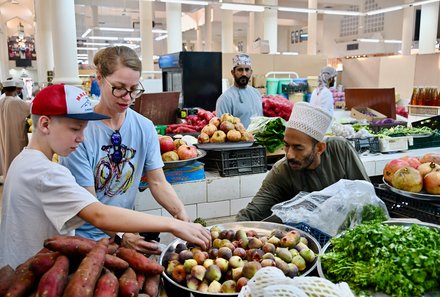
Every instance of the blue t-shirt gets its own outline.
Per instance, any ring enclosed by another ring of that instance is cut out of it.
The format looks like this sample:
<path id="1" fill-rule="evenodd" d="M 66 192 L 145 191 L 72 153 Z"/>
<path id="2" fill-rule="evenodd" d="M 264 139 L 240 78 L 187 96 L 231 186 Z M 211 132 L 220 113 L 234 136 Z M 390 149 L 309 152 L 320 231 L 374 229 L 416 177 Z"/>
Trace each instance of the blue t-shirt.
<path id="1" fill-rule="evenodd" d="M 123 125 L 119 131 L 123 142 L 120 148 L 123 158 L 119 165 L 113 162 L 111 156 L 118 148 L 112 145 L 110 138 L 115 131 L 107 126 L 101 121 L 89 121 L 84 133 L 84 142 L 72 153 L 67 157 L 61 158 L 61 164 L 67 167 L 72 173 L 78 184 L 84 187 L 94 186 L 98 200 L 104 204 L 133 209 L 136 195 L 142 174 L 144 170 L 149 171 L 163 167 L 157 133 L 152 122 L 148 119 L 128 108 Z M 96 240 L 108 236 L 102 231 L 87 223 L 76 230 L 76 235 Z"/>
<path id="2" fill-rule="evenodd" d="M 98 82 L 96 79 L 93 79 L 91 83 L 91 87 L 90 92 L 91 95 L 95 95 L 96 97 L 100 97 L 100 90 Z"/>

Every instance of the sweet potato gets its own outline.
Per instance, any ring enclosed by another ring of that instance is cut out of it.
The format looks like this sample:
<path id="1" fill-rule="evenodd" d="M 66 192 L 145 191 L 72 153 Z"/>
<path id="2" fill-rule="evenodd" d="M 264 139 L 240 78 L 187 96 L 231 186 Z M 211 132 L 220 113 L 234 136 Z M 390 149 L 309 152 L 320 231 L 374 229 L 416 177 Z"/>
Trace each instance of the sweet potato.
<path id="1" fill-rule="evenodd" d="M 139 290 L 138 281 L 137 283 L 136 275 L 135 271 L 131 268 L 129 267 L 121 276 L 119 279 L 119 295 L 117 296 L 124 297 L 129 297 L 138 296 Z"/>
<path id="2" fill-rule="evenodd" d="M 100 240 L 87 255 L 81 262 L 77 270 L 69 281 L 63 295 L 65 297 L 92 297 L 94 292 L 95 285 L 101 273 L 104 263 L 104 259 L 106 254 L 108 243 L 108 238 Z"/>
<path id="3" fill-rule="evenodd" d="M 151 274 L 146 274 L 146 277 L 145 282 L 143 288 L 143 290 L 147 295 L 156 297 L 158 295 L 159 289 L 159 284 L 161 275 L 159 274 L 155 274 L 149 275 Z"/>
<path id="4" fill-rule="evenodd" d="M 129 266 L 128 262 L 120 258 L 113 255 L 107 254 L 106 253 L 105 258 L 104 266 L 109 269 L 113 271 L 122 271 L 126 270 Z"/>
<path id="5" fill-rule="evenodd" d="M 118 243 L 117 245 L 113 240 L 110 240 L 110 241 L 107 251 L 108 254 L 112 254 L 112 256 L 115 252 L 116 254 L 116 252 L 119 247 Z"/>
<path id="6" fill-rule="evenodd" d="M 144 273 L 136 273 L 136 277 L 138 282 L 139 288 L 142 289 L 145 282 L 145 280 L 146 278 Z"/>
<path id="7" fill-rule="evenodd" d="M 137 272 L 142 272 L 150 274 L 159 274 L 163 272 L 163 267 L 155 261 L 148 258 L 143 255 L 132 249 L 120 247 L 116 253 L 117 256 L 123 259 L 128 262 L 130 266 Z"/>
<path id="8" fill-rule="evenodd" d="M 15 271 L 14 270 L 11 266 L 7 265 L 0 269 L 0 296 L 4 296 L 6 293 L 8 289 L 11 284 L 11 282 L 13 279 Z"/>
<path id="9" fill-rule="evenodd" d="M 7 297 L 18 297 L 25 296 L 29 295 L 32 291 L 36 282 L 36 277 L 34 273 L 30 269 L 30 264 L 33 258 L 33 256 L 24 263 L 17 267 L 15 271 L 14 276 L 11 282 L 11 284 L 7 291 L 5 295 Z"/>
<path id="10" fill-rule="evenodd" d="M 110 271 L 106 269 L 105 268 L 105 273 L 100 277 L 96 285 L 94 296 L 95 297 L 114 297 L 118 296 L 119 282 L 116 276 Z"/>
<path id="11" fill-rule="evenodd" d="M 44 246 L 51 250 L 60 252 L 67 256 L 80 255 L 87 255 L 92 249 L 96 244 L 93 240 L 82 238 L 75 236 L 55 236 L 57 237 L 52 237 L 44 241 Z"/>
<path id="12" fill-rule="evenodd" d="M 40 253 L 34 256 L 30 264 L 30 270 L 34 272 L 37 277 L 41 276 L 42 275 L 48 271 L 54 264 L 57 258 L 60 254 L 59 252 L 54 252 L 50 251 L 46 253 Z"/>
<path id="13" fill-rule="evenodd" d="M 36 297 L 58 297 L 62 296 L 65 287 L 67 283 L 69 268 L 69 261 L 67 257 L 61 254 L 56 260 L 54 264 L 41 278 L 38 286 L 37 293 Z"/>

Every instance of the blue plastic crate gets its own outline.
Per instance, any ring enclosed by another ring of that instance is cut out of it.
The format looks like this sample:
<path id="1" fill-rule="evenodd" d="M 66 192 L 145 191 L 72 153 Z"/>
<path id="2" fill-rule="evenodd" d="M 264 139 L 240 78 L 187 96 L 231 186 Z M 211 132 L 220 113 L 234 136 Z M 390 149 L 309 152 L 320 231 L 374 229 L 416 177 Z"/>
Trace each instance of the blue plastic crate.
<path id="1" fill-rule="evenodd" d="M 326 233 L 323 232 L 304 223 L 283 223 L 289 226 L 291 226 L 307 233 L 311 235 L 318 241 L 322 248 L 331 238 L 331 236 Z"/>

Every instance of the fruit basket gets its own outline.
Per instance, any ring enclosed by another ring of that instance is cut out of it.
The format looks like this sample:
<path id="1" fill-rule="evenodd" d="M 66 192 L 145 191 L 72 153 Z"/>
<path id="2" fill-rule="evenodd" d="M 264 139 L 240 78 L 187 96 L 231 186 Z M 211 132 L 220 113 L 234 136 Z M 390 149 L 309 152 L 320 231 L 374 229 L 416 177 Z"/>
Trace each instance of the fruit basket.
<path id="1" fill-rule="evenodd" d="M 164 169 L 168 169 L 177 168 L 189 165 L 193 163 L 199 159 L 205 157 L 206 155 L 206 151 L 199 149 L 197 151 L 197 157 L 185 160 L 168 161 L 164 161 Z"/>
<path id="2" fill-rule="evenodd" d="M 168 296 L 172 296 L 187 297 L 192 296 L 196 297 L 215 296 L 238 296 L 239 292 L 233 293 L 218 293 L 202 292 L 191 289 L 174 281 L 167 273 L 167 263 L 171 255 L 179 244 L 185 244 L 185 241 L 179 239 L 175 239 L 164 249 L 160 257 L 159 263 L 165 266 L 165 270 L 162 274 L 162 277 L 165 290 Z M 229 223 L 215 225 L 222 230 L 243 230 L 247 232 L 256 232 L 257 236 L 268 236 L 273 230 L 289 232 L 290 231 L 295 230 L 299 232 L 301 236 L 306 238 L 308 242 L 308 247 L 316 254 L 320 254 L 320 245 L 314 237 L 307 233 L 295 228 L 285 225 L 267 222 L 235 222 Z M 306 268 L 306 269 L 301 272 L 301 276 L 305 276 L 311 273 L 316 268 L 317 262 L 317 256 L 313 262 L 309 263 Z"/>

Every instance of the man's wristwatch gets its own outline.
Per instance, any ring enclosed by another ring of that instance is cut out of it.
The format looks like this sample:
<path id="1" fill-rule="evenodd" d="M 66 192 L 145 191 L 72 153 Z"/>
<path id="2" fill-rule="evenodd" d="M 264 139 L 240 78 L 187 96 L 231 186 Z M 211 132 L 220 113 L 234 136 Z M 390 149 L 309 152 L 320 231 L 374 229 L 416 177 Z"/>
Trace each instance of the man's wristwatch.
<path id="1" fill-rule="evenodd" d="M 122 241 L 124 234 L 125 233 L 119 232 L 115 234 L 114 238 L 114 242 L 119 245 L 123 244 L 122 243 Z"/>

